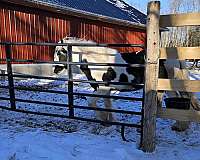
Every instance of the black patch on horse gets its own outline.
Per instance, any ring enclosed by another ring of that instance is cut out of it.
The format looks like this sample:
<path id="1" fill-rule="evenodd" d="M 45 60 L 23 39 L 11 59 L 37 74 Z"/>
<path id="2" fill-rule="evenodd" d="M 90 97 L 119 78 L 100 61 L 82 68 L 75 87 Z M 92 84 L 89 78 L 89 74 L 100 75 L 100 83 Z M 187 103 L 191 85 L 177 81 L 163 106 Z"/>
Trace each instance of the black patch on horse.
<path id="1" fill-rule="evenodd" d="M 67 57 L 67 53 L 68 53 L 66 49 L 65 51 L 65 48 L 62 47 L 61 51 L 66 54 Z"/>
<path id="2" fill-rule="evenodd" d="M 59 56 L 63 54 L 60 52 L 63 52 L 67 58 L 68 51 L 64 48 L 62 46 L 61 51 L 60 49 L 57 53 L 57 56 Z"/>
<path id="3" fill-rule="evenodd" d="M 143 50 L 137 53 L 133 52 L 135 53 L 121 53 L 121 56 L 124 61 L 129 64 L 144 64 L 145 62 L 145 50 Z"/>
<path id="4" fill-rule="evenodd" d="M 126 74 L 122 73 L 121 75 L 120 73 L 119 82 L 128 82 L 128 76 Z"/>
<path id="5" fill-rule="evenodd" d="M 115 79 L 116 77 L 116 73 L 112 67 L 109 67 L 107 70 L 107 72 L 103 74 L 102 79 L 104 82 L 109 82 Z"/>
<path id="6" fill-rule="evenodd" d="M 54 69 L 54 73 L 58 74 L 60 72 L 64 69 L 67 69 L 67 65 L 64 66 L 56 65 Z"/>
<path id="7" fill-rule="evenodd" d="M 122 53 L 121 56 L 125 61 L 126 63 L 131 64 L 145 64 L 145 50 L 143 50 L 137 53 Z M 131 81 L 134 83 L 143 83 L 144 81 L 144 67 L 127 67 L 126 69 L 127 73 L 134 76 L 135 78 L 135 79 Z"/>
<path id="8" fill-rule="evenodd" d="M 144 82 L 144 67 L 127 67 L 126 69 L 127 73 L 134 76 L 135 77 L 133 81 L 135 83 L 139 83 L 139 84 Z"/>
<path id="9" fill-rule="evenodd" d="M 81 64 L 80 67 L 81 70 L 86 76 L 89 81 L 95 81 L 97 80 L 93 78 L 91 74 L 91 70 L 89 69 L 87 64 Z M 91 87 L 94 88 L 94 89 L 96 92 L 99 87 L 99 85 L 94 83 L 90 83 Z M 86 59 L 83 59 L 82 62 L 84 63 L 88 63 Z"/>

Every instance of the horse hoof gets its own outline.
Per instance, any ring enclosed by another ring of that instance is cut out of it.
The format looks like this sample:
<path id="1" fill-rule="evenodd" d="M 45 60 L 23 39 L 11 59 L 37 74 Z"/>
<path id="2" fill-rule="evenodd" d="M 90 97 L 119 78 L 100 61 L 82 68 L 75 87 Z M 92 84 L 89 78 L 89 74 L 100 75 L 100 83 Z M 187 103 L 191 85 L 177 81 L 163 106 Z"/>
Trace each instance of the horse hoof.
<path id="1" fill-rule="evenodd" d="M 101 125 L 105 127 L 108 127 L 112 126 L 112 125 L 105 122 L 106 123 L 102 122 Z"/>
<path id="2" fill-rule="evenodd" d="M 181 128 L 174 126 L 171 127 L 172 131 L 181 132 L 185 131 L 186 129 Z"/>
<path id="3" fill-rule="evenodd" d="M 173 124 L 171 128 L 173 131 L 182 132 L 188 129 L 190 124 L 190 122 L 185 122 L 187 121 L 183 122 L 185 121 L 175 121 L 177 122 Z"/>
<path id="4" fill-rule="evenodd" d="M 137 133 L 141 133 L 142 131 L 142 129 L 141 128 L 137 128 L 136 131 Z"/>

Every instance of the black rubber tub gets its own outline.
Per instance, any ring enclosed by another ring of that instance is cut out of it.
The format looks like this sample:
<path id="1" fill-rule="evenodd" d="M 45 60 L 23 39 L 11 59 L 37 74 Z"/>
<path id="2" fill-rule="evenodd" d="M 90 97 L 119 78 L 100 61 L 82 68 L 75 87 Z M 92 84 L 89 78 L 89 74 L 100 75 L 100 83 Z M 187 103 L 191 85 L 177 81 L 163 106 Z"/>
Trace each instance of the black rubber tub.
<path id="1" fill-rule="evenodd" d="M 190 99 L 188 98 L 172 97 L 170 98 L 166 98 L 164 99 L 166 106 L 166 108 L 171 108 L 178 109 L 189 110 L 190 108 Z"/>

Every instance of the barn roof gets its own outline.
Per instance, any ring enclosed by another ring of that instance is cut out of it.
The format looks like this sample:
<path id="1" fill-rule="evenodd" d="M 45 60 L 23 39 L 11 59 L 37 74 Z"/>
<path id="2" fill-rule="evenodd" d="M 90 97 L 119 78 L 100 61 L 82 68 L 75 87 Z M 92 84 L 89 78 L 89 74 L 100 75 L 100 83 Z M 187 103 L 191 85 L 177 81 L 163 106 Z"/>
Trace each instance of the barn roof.
<path id="1" fill-rule="evenodd" d="M 134 28 L 138 28 L 144 30 L 146 29 L 146 15 L 141 12 L 133 7 L 129 5 L 122 0 L 19 0 L 0 0 L 5 2 L 36 8 L 58 13 L 58 14 L 62 14 L 74 16 L 88 19 L 100 21 L 110 23 L 115 25 L 129 27 Z"/>
<path id="2" fill-rule="evenodd" d="M 31 0 L 40 3 L 45 3 L 49 5 L 59 6 L 60 7 L 68 9 L 69 8 L 81 11 L 90 13 L 114 18 L 124 20 L 141 24 L 145 24 L 146 22 L 146 15 L 141 12 L 133 7 L 129 5 L 122 0 Z"/>

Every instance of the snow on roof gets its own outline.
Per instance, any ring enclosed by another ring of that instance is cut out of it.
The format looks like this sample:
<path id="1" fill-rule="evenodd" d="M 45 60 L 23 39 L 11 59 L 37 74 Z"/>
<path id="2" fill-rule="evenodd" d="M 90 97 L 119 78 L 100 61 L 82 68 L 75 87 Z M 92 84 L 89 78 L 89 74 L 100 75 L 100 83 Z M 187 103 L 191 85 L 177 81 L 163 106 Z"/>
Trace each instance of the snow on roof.
<path id="1" fill-rule="evenodd" d="M 145 24 L 146 22 L 146 15 L 141 12 L 133 7 L 129 5 L 122 0 L 28 0 L 38 3 L 42 3 L 47 4 L 53 6 L 59 6 L 63 8 L 69 8 L 85 12 L 98 15 L 105 16 L 118 19 L 127 21 L 140 24 Z"/>

